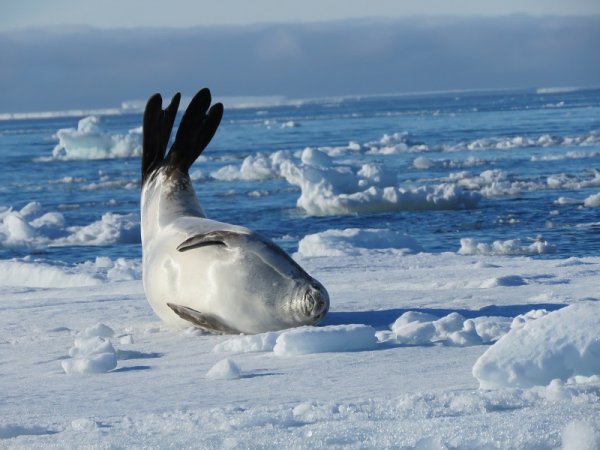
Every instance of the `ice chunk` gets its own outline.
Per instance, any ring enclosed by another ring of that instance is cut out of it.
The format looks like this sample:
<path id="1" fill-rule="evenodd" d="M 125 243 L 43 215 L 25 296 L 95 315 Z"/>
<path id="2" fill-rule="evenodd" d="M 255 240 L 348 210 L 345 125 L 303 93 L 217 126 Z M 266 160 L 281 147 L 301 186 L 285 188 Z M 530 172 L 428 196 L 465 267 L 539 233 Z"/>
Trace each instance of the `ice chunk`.
<path id="1" fill-rule="evenodd" d="M 75 340 L 74 345 L 69 351 L 69 355 L 72 359 L 62 361 L 61 365 L 66 374 L 81 374 L 104 373 L 114 369 L 117 365 L 117 361 L 116 352 L 109 340 L 95 336 L 87 338 L 79 338 Z"/>
<path id="2" fill-rule="evenodd" d="M 377 344 L 377 340 L 375 336 L 375 329 L 368 325 L 356 324 L 350 325 L 341 325 L 321 327 L 303 327 L 284 332 L 277 338 L 275 346 L 273 350 L 276 355 L 281 356 L 290 356 L 314 353 L 329 352 L 341 352 L 367 350 L 375 348 Z"/>
<path id="3" fill-rule="evenodd" d="M 493 388 L 514 387 L 525 388 L 537 385 L 546 385 L 554 379 L 566 380 L 575 376 L 592 376 L 600 373 L 600 305 L 592 302 L 582 302 L 545 315 L 535 320 L 531 320 L 518 327 L 514 328 L 485 352 L 473 366 L 473 375 L 480 381 L 480 387 L 486 389 Z"/>
<path id="4" fill-rule="evenodd" d="M 104 128 L 101 118 L 97 116 L 88 116 L 78 122 L 77 129 L 67 128 L 58 130 L 55 137 L 60 141 L 53 150 L 52 156 L 57 159 L 101 159 L 141 156 L 141 145 L 142 131 L 141 127 L 129 130 L 126 135 L 117 134 L 113 135 L 109 134 Z"/>
<path id="5" fill-rule="evenodd" d="M 226 358 L 216 363 L 206 374 L 206 378 L 216 380 L 224 380 L 239 379 L 241 376 L 241 370 L 238 364 L 231 360 Z"/>

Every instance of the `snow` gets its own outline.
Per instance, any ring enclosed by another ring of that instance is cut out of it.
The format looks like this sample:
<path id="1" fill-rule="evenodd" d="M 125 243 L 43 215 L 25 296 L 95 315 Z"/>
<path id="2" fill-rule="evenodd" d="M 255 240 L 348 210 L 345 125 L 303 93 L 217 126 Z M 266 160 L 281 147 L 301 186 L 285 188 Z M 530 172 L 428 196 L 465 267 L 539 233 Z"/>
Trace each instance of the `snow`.
<path id="1" fill-rule="evenodd" d="M 594 450 L 600 448 L 600 441 L 598 438 L 598 433 L 595 431 L 593 426 L 584 421 L 573 421 L 568 424 L 563 431 L 562 442 L 562 450 Z"/>
<path id="2" fill-rule="evenodd" d="M 299 244 L 298 255 L 303 257 L 355 255 L 368 250 L 379 249 L 383 251 L 395 251 L 401 253 L 413 253 L 421 250 L 420 245 L 412 238 L 402 233 L 392 230 L 376 229 L 362 229 L 352 228 L 341 230 L 332 229 L 309 235 L 300 240 Z"/>
<path id="3" fill-rule="evenodd" d="M 484 353 L 478 360 L 473 368 L 473 375 L 479 380 L 481 388 L 516 387 L 531 387 L 537 385 L 546 385 L 555 379 L 566 381 L 573 376 L 591 376 L 600 373 L 600 321 L 598 304 L 593 302 L 581 302 L 528 321 L 515 327 Z"/>
<path id="4" fill-rule="evenodd" d="M 370 350 L 375 348 L 377 341 L 375 337 L 375 330 L 371 326 L 356 324 L 323 327 L 319 328 L 315 327 L 304 327 L 296 329 L 283 333 L 277 338 L 276 343 L 273 349 L 273 353 L 278 356 L 294 356 L 314 353 L 356 351 L 363 350 Z"/>
<path id="5" fill-rule="evenodd" d="M 485 255 L 530 255 L 552 253 L 556 251 L 555 247 L 540 237 L 535 239 L 531 244 L 523 244 L 520 240 L 516 239 L 501 241 L 495 241 L 491 243 L 478 242 L 471 238 L 461 238 L 460 245 L 459 253 L 466 255 L 474 255 L 478 254 Z"/>
<path id="6" fill-rule="evenodd" d="M 238 364 L 231 360 L 226 358 L 218 362 L 207 372 L 206 377 L 207 379 L 218 380 L 230 380 L 237 379 L 241 377 L 241 370 Z"/>
<path id="7" fill-rule="evenodd" d="M 23 247 L 30 248 L 50 246 L 92 245 L 99 246 L 114 243 L 141 243 L 140 233 L 139 215 L 134 213 L 126 214 L 106 213 L 98 220 L 89 224 L 80 226 L 67 226 L 62 213 L 51 211 L 47 212 L 39 202 L 30 202 L 18 211 L 16 211 L 9 207 L 0 212 L 0 246 L 9 247 Z"/>
<path id="8" fill-rule="evenodd" d="M 49 265 L 30 258 L 0 263 L 0 349 L 1 355 L 0 447 L 23 448 L 130 447 L 257 448 L 544 448 L 597 448 L 600 429 L 600 378 L 598 336 L 600 258 L 536 259 L 522 255 L 399 252 L 396 239 L 403 235 L 349 234 L 340 229 L 332 241 L 324 240 L 324 248 L 344 248 L 340 255 L 316 256 L 301 252 L 295 258 L 328 288 L 333 306 L 321 326 L 249 336 L 218 336 L 194 330 L 170 330 L 158 320 L 145 300 L 139 274 L 139 261 L 100 259 L 73 266 Z M 92 288 L 74 281 L 60 285 L 73 276 L 85 276 L 94 283 Z M 20 273 L 44 283 L 11 281 Z M 480 388 L 480 378 L 489 375 L 495 384 Z M 122 277 L 108 275 L 117 266 Z M 518 375 L 510 383 L 508 372 Z"/>

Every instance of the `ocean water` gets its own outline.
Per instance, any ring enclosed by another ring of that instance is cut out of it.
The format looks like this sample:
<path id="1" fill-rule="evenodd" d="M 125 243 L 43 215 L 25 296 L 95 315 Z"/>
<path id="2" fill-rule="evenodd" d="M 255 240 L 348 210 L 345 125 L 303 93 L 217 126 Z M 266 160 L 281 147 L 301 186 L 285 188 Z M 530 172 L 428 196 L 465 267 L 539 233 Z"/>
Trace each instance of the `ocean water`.
<path id="1" fill-rule="evenodd" d="M 423 95 L 356 97 L 285 102 L 277 105 L 236 108 L 225 103 L 225 116 L 216 137 L 190 171 L 201 204 L 210 218 L 247 226 L 270 237 L 291 253 L 297 250 L 299 240 L 309 234 L 349 228 L 390 230 L 411 236 L 425 252 L 499 253 L 548 258 L 600 255 L 600 90 L 530 90 L 522 91 L 464 92 Z M 140 156 L 142 112 L 138 111 L 107 115 L 13 119 L 7 116 L 0 123 L 0 147 L 4 161 L 0 187 L 0 259 L 24 258 L 69 265 L 100 258 L 140 258 L 141 252 L 139 233 Z"/>

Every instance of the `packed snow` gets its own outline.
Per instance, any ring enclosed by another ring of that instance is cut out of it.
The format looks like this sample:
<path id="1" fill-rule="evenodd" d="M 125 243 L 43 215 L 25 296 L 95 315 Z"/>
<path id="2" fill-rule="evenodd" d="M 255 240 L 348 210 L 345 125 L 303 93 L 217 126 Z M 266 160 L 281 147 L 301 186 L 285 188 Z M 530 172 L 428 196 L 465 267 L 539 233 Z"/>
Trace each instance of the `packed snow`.
<path id="1" fill-rule="evenodd" d="M 12 447 L 150 446 L 154 447 L 249 448 L 596 448 L 600 429 L 600 363 L 597 280 L 600 275 L 600 259 L 595 257 L 548 260 L 489 253 L 464 254 L 403 252 L 409 237 L 383 230 L 331 230 L 323 235 L 304 237 L 313 247 L 295 254 L 300 263 L 328 287 L 333 305 L 322 325 L 247 336 L 208 335 L 194 329 L 172 330 L 163 325 L 148 306 L 141 286 L 138 260 L 99 260 L 72 267 L 50 266 L 31 259 L 2 262 L 0 292 L 3 398 L 0 408 L 0 444 Z M 5 274 L 15 263 L 24 274 L 37 273 L 30 283 L 12 281 Z M 87 276 L 94 289 L 76 283 L 73 276 Z M 121 282 L 107 274 L 120 265 Z"/>

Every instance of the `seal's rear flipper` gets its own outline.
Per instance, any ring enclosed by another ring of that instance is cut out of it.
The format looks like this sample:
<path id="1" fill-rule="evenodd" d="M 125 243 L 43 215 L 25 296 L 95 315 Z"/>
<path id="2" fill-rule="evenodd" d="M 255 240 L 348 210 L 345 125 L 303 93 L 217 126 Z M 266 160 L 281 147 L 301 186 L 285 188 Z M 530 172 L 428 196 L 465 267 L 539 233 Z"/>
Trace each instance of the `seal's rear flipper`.
<path id="1" fill-rule="evenodd" d="M 210 107 L 211 101 L 211 95 L 209 89 L 205 88 L 197 93 L 191 101 L 184 114 L 179 125 L 175 140 L 165 160 L 165 154 L 181 97 L 179 93 L 175 94 L 167 109 L 162 110 L 162 97 L 158 94 L 153 95 L 147 102 L 144 114 L 143 128 L 142 185 L 146 180 L 164 161 L 171 171 L 179 171 L 186 175 L 191 166 L 212 139 L 220 123 L 223 113 L 223 105 L 219 102 Z"/>
<path id="2" fill-rule="evenodd" d="M 225 334 L 240 334 L 240 332 L 232 328 L 220 321 L 220 319 L 214 316 L 202 313 L 191 308 L 171 303 L 166 304 L 181 318 L 188 321 L 198 328 L 212 333 Z"/>
<path id="3" fill-rule="evenodd" d="M 142 166 L 142 185 L 146 179 L 160 164 L 164 158 L 181 97 L 180 93 L 176 93 L 166 109 L 162 110 L 162 98 L 160 94 L 153 95 L 148 101 L 145 109 L 143 121 L 143 143 Z"/>

